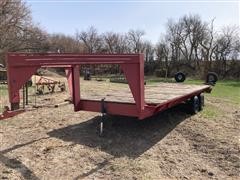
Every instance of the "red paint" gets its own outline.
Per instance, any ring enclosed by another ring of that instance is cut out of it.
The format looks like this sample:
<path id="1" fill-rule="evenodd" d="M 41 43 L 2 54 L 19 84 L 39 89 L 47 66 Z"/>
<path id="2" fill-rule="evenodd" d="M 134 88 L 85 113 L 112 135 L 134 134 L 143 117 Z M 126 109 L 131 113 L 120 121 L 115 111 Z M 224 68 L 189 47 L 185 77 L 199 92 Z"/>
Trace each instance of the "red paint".
<path id="1" fill-rule="evenodd" d="M 150 105 L 145 103 L 144 92 L 144 54 L 107 54 L 102 55 L 90 54 L 55 54 L 49 53 L 43 54 L 9 53 L 7 56 L 8 79 L 9 93 L 9 99 L 11 104 L 20 102 L 19 95 L 19 91 L 22 86 L 36 71 L 39 67 L 64 67 L 68 82 L 70 92 L 73 102 L 75 111 L 85 110 L 88 111 L 101 112 L 101 100 L 95 101 L 81 99 L 80 92 L 79 69 L 81 64 L 120 64 L 123 71 L 129 84 L 135 103 L 106 102 L 106 107 L 109 114 L 121 115 L 138 117 L 140 120 L 148 117 L 182 102 L 195 95 L 198 95 L 203 92 L 209 90 L 209 87 L 182 97 L 176 98 L 159 105 Z"/>
<path id="2" fill-rule="evenodd" d="M 1 114 L 0 115 L 0 120 L 2 120 L 10 118 L 15 116 L 19 114 L 24 112 L 26 110 L 20 109 L 18 110 L 10 111 L 6 111 Z"/>

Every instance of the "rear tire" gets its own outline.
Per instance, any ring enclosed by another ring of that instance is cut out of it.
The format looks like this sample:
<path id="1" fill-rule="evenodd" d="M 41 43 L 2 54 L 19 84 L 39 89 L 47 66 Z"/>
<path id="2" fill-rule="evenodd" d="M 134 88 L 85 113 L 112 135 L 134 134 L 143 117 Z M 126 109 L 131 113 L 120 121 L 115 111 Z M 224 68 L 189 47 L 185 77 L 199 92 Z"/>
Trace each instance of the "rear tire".
<path id="1" fill-rule="evenodd" d="M 190 102 L 191 108 L 190 106 L 191 110 L 192 115 L 193 114 L 197 114 L 199 112 L 200 108 L 200 101 L 198 97 L 199 96 L 194 96 L 191 100 L 191 104 Z"/>

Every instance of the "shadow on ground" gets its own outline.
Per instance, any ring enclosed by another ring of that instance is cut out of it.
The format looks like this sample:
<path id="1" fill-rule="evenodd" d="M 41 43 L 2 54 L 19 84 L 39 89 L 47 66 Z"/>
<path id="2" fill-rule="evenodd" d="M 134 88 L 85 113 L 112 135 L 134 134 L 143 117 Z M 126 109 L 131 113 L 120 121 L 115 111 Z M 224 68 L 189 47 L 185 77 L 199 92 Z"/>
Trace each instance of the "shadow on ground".
<path id="1" fill-rule="evenodd" d="M 21 144 L 16 145 L 10 148 L 6 149 L 2 151 L 0 151 L 0 163 L 4 164 L 5 166 L 10 168 L 13 169 L 17 170 L 21 174 L 24 179 L 38 180 L 39 179 L 34 173 L 31 169 L 30 169 L 24 164 L 19 160 L 16 158 L 9 158 L 6 156 L 3 155 L 9 152 L 11 152 L 19 148 L 29 145 L 33 143 L 44 139 L 48 139 L 47 137 L 45 138 L 44 137 L 36 140 L 33 140 L 29 142 Z M 3 176 L 1 177 L 0 175 L 0 178 L 5 179 L 5 178 L 8 179 L 7 177 Z"/>
<path id="2" fill-rule="evenodd" d="M 142 121 L 132 118 L 112 116 L 107 116 L 107 122 L 105 128 L 105 137 L 99 137 L 97 133 L 97 123 L 100 118 L 99 116 L 84 122 L 66 127 L 60 129 L 54 130 L 48 133 L 49 136 L 61 139 L 64 141 L 69 141 L 74 143 L 79 144 L 93 148 L 99 148 L 103 151 L 115 157 L 127 156 L 131 158 L 135 158 L 139 156 L 160 141 L 169 133 L 180 123 L 190 116 L 182 110 L 185 110 L 183 106 L 178 106 L 148 119 Z"/>
<path id="3" fill-rule="evenodd" d="M 5 154 L 21 147 L 26 146 L 40 140 L 52 137 L 57 138 L 77 144 L 80 144 L 92 148 L 98 148 L 107 153 L 112 155 L 114 158 L 126 156 L 130 158 L 136 158 L 142 154 L 164 138 L 168 134 L 180 123 L 187 119 L 190 115 L 186 113 L 185 114 L 186 108 L 182 105 L 176 107 L 150 118 L 140 121 L 136 119 L 127 117 L 107 116 L 107 119 L 105 129 L 105 137 L 99 137 L 98 135 L 97 126 L 100 119 L 99 115 L 87 121 L 77 124 L 54 130 L 48 133 L 49 137 L 44 137 L 25 143 L 16 145 L 0 152 L 0 163 L 3 163 L 7 167 L 14 169 L 20 172 L 23 178 L 28 179 L 39 179 L 32 170 L 16 158 L 8 158 Z M 97 167 L 85 173 L 78 176 L 76 179 L 86 177 L 103 168 L 112 158 L 103 161 L 96 165 Z"/>

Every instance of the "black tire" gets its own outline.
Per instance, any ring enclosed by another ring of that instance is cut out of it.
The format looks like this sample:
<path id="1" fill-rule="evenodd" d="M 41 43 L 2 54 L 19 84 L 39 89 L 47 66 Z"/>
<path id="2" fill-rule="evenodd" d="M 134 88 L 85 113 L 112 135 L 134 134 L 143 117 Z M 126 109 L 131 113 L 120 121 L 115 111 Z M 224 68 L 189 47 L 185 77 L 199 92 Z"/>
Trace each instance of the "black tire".
<path id="1" fill-rule="evenodd" d="M 175 78 L 176 82 L 184 82 L 186 78 L 185 74 L 181 72 L 177 72 L 175 75 Z"/>
<path id="2" fill-rule="evenodd" d="M 202 111 L 205 104 L 204 100 L 204 96 L 205 95 L 201 94 L 198 96 L 199 100 L 199 111 Z"/>
<path id="3" fill-rule="evenodd" d="M 206 79 L 206 83 L 208 84 L 215 85 L 218 80 L 218 75 L 214 72 L 209 72 L 207 75 Z"/>
<path id="4" fill-rule="evenodd" d="M 199 112 L 200 108 L 200 101 L 198 97 L 199 96 L 194 96 L 191 100 L 191 105 L 190 103 L 191 107 L 191 113 L 193 114 L 197 114 Z"/>

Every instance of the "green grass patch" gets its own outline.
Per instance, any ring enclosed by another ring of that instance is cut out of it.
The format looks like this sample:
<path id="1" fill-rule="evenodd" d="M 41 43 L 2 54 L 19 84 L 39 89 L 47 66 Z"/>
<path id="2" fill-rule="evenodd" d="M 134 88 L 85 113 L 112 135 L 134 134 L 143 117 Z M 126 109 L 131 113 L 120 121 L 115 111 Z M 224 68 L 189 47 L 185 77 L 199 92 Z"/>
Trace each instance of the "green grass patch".
<path id="1" fill-rule="evenodd" d="M 218 81 L 215 86 L 214 86 L 210 95 L 211 96 L 223 99 L 224 100 L 232 102 L 230 103 L 239 104 L 240 106 L 240 81 L 236 80 L 220 80 L 222 81 Z M 191 79 L 187 80 L 183 83 L 190 84 L 201 84 L 204 82 L 201 80 L 196 80 Z"/>
<path id="2" fill-rule="evenodd" d="M 228 80 L 230 81 L 225 80 L 227 81 L 223 81 L 217 82 L 217 83 L 213 88 L 211 95 L 211 96 L 223 99 L 224 101 L 224 99 L 231 102 L 232 103 L 239 105 L 240 105 L 240 81 L 232 81 Z"/>
<path id="3" fill-rule="evenodd" d="M 4 105 L 7 105 L 5 103 L 8 99 L 8 89 L 7 85 L 0 85 L 0 113 L 3 112 L 4 108 Z"/>
<path id="4" fill-rule="evenodd" d="M 200 116 L 203 116 L 201 117 L 209 119 L 220 116 L 221 114 L 221 113 L 218 108 L 212 105 L 207 104 L 203 109 L 204 110 L 200 112 Z"/>
<path id="5" fill-rule="evenodd" d="M 236 80 L 220 80 L 222 81 L 218 81 L 215 86 L 214 86 L 210 95 L 214 97 L 220 98 L 224 100 L 224 99 L 231 102 L 231 103 L 238 104 L 240 105 L 240 81 Z M 201 80 L 196 80 L 191 79 L 187 80 L 183 83 L 190 84 L 201 84 L 204 82 Z"/>
<path id="6" fill-rule="evenodd" d="M 0 96 L 2 96 L 2 97 L 7 95 L 8 93 L 8 89 L 7 85 L 0 85 Z"/>

